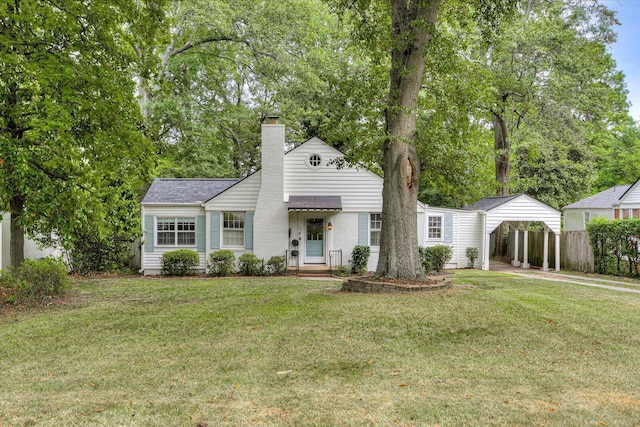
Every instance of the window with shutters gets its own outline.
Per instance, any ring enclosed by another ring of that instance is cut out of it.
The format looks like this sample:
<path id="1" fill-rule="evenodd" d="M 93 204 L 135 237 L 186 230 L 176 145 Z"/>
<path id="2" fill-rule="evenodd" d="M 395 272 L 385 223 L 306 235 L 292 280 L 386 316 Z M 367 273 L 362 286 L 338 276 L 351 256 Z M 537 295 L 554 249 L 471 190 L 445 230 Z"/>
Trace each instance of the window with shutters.
<path id="1" fill-rule="evenodd" d="M 227 247 L 232 246 L 244 246 L 245 230 L 245 212 L 223 212 L 223 225 L 222 229 L 223 233 L 223 246 Z"/>
<path id="2" fill-rule="evenodd" d="M 428 216 L 427 229 L 427 238 L 431 240 L 441 240 L 443 237 L 443 216 L 440 215 L 436 216 Z"/>
<path id="3" fill-rule="evenodd" d="M 158 217 L 156 220 L 156 244 L 159 246 L 182 246 L 189 247 L 196 246 L 196 219 L 192 217 Z"/>
<path id="4" fill-rule="evenodd" d="M 381 234 L 382 218 L 381 213 L 371 213 L 370 216 L 370 246 L 380 246 L 380 238 Z"/>

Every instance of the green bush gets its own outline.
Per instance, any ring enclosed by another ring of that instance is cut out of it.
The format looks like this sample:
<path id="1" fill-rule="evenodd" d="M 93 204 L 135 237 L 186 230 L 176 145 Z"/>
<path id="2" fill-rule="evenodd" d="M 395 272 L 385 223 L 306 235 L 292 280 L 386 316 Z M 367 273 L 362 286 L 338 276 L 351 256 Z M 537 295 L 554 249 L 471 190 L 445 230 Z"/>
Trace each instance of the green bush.
<path id="1" fill-rule="evenodd" d="M 218 250 L 209 254 L 209 273 L 214 276 L 230 276 L 233 272 L 235 261 L 235 254 L 230 250 Z"/>
<path id="2" fill-rule="evenodd" d="M 596 273 L 607 274 L 626 274 L 630 276 L 639 276 L 638 265 L 640 261 L 640 251 L 638 251 L 638 241 L 640 241 L 640 219 L 636 218 L 607 220 L 599 217 L 590 221 L 586 228 L 594 255 L 594 265 Z"/>
<path id="3" fill-rule="evenodd" d="M 367 246 L 358 245 L 353 248 L 351 256 L 352 258 L 352 268 L 351 270 L 353 274 L 362 274 L 366 272 L 368 260 L 370 253 L 370 248 L 371 247 Z"/>
<path id="4" fill-rule="evenodd" d="M 433 270 L 439 272 L 443 269 L 445 264 L 452 258 L 452 247 L 441 245 L 431 247 L 420 247 L 419 249 L 423 267 L 427 274 Z"/>
<path id="5" fill-rule="evenodd" d="M 199 263 L 199 256 L 197 252 L 187 249 L 174 250 L 176 251 L 165 252 L 162 257 L 162 269 L 161 271 L 163 275 L 182 276 L 193 275 L 197 273 L 196 269 Z"/>
<path id="6" fill-rule="evenodd" d="M 475 263 L 475 261 L 478 257 L 479 253 L 478 249 L 473 247 L 467 247 L 465 253 L 466 256 L 468 260 L 468 266 L 469 268 L 473 268 Z"/>
<path id="7" fill-rule="evenodd" d="M 72 273 L 76 273 L 84 275 L 96 272 L 119 272 L 130 273 L 132 269 L 131 264 L 133 258 L 133 254 L 131 246 L 132 240 L 123 237 L 111 236 L 103 237 L 92 235 L 84 235 L 81 237 L 73 236 L 72 242 L 72 246 L 69 251 L 69 266 Z"/>
<path id="8" fill-rule="evenodd" d="M 239 269 L 241 274 L 247 276 L 261 276 L 265 274 L 265 269 L 264 260 L 258 258 L 255 254 L 251 253 L 245 253 L 239 257 Z"/>
<path id="9" fill-rule="evenodd" d="M 286 261 L 284 256 L 272 256 L 267 263 L 267 267 L 270 273 L 274 275 L 285 275 L 287 267 Z"/>
<path id="10" fill-rule="evenodd" d="M 43 303 L 49 298 L 59 297 L 64 296 L 69 286 L 70 281 L 65 264 L 58 260 L 49 257 L 37 260 L 25 260 L 23 264 L 18 268 L 9 268 L 2 272 L 2 283 L 4 287 L 13 291 L 12 298 L 8 302 L 37 303 Z"/>
<path id="11" fill-rule="evenodd" d="M 343 265 L 339 265 L 334 268 L 333 273 L 336 276 L 345 277 L 349 275 L 350 274 L 350 270 L 347 266 Z"/>

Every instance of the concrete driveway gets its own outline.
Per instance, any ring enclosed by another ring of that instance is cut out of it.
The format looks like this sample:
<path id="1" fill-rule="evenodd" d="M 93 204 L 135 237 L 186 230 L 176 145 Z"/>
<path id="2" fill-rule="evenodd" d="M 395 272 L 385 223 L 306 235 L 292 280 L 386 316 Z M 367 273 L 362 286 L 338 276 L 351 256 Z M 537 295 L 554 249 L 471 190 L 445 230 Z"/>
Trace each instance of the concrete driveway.
<path id="1" fill-rule="evenodd" d="M 563 273 L 562 271 L 558 272 L 552 271 L 545 272 L 537 268 L 523 269 L 515 267 L 508 264 L 492 260 L 490 264 L 490 270 L 517 275 L 523 277 L 534 277 L 541 280 L 569 283 L 623 292 L 640 294 L 640 281 L 633 282 L 619 281 L 595 277 L 589 277 Z"/>

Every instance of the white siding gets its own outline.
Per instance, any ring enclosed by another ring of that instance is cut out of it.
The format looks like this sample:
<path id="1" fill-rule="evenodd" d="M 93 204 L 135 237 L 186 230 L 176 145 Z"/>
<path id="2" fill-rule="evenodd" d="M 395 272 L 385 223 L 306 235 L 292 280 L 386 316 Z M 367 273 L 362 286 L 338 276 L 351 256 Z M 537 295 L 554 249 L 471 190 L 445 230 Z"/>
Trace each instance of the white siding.
<path id="1" fill-rule="evenodd" d="M 317 138 L 313 138 L 287 153 L 285 157 L 285 200 L 290 195 L 304 195 L 341 196 L 342 202 L 342 208 L 344 212 L 381 212 L 382 206 L 382 178 L 370 171 L 364 168 L 347 167 L 339 169 L 333 164 L 326 165 L 331 161 L 342 156 L 340 152 L 328 146 Z M 308 165 L 308 159 L 313 154 L 320 154 L 322 161 L 320 168 L 313 168 Z"/>
<path id="2" fill-rule="evenodd" d="M 422 237 L 422 246 L 429 247 L 440 245 L 452 246 L 452 257 L 445 266 L 446 269 L 465 268 L 469 265 L 465 253 L 467 247 L 474 247 L 478 249 L 479 255 L 475 262 L 475 267 L 480 269 L 481 263 L 482 246 L 481 215 L 476 211 L 471 211 L 452 209 L 433 207 L 426 207 L 425 220 L 427 216 L 451 214 L 453 218 L 453 241 L 450 243 L 445 243 L 443 239 L 437 240 L 433 240 L 427 239 L 426 228 L 423 226 Z"/>
<path id="3" fill-rule="evenodd" d="M 255 211 L 259 191 L 261 183 L 261 171 L 256 172 L 205 203 L 205 211 Z"/>
<path id="4" fill-rule="evenodd" d="M 142 218 L 142 229 L 145 230 L 146 220 L 152 217 L 195 217 L 206 214 L 201 206 L 161 206 L 145 205 Z M 155 225 L 154 232 L 152 236 L 143 235 L 143 241 L 150 239 L 154 240 L 153 251 L 147 252 L 143 244 L 142 249 L 142 263 L 145 275 L 158 275 L 161 271 L 162 255 L 166 252 L 181 249 L 191 249 L 197 251 L 196 247 L 173 246 L 165 246 L 157 247 L 155 240 Z M 198 270 L 204 272 L 206 268 L 206 253 L 199 253 L 200 259 Z"/>
<path id="5" fill-rule="evenodd" d="M 564 230 L 567 231 L 584 230 L 584 213 L 589 212 L 591 220 L 597 217 L 603 217 L 608 219 L 612 219 L 612 209 L 571 209 L 564 209 Z"/>
<path id="6" fill-rule="evenodd" d="M 640 208 L 640 180 L 633 185 L 629 189 L 622 200 L 620 202 L 620 208 L 628 209 L 631 208 L 637 209 Z"/>
<path id="7" fill-rule="evenodd" d="M 1 219 L 0 220 L 0 269 L 5 268 L 10 265 L 10 239 L 11 235 L 10 230 L 10 213 L 4 212 L 0 212 Z M 63 252 L 61 248 L 54 248 L 50 247 L 42 248 L 35 241 L 25 237 L 24 244 L 24 259 L 35 259 L 44 258 L 48 256 L 61 257 Z"/>
<path id="8" fill-rule="evenodd" d="M 522 195 L 486 212 L 487 213 L 487 225 L 486 232 L 490 233 L 504 221 L 543 221 L 554 233 L 559 234 L 561 229 L 561 216 L 560 212 L 526 195 Z"/>

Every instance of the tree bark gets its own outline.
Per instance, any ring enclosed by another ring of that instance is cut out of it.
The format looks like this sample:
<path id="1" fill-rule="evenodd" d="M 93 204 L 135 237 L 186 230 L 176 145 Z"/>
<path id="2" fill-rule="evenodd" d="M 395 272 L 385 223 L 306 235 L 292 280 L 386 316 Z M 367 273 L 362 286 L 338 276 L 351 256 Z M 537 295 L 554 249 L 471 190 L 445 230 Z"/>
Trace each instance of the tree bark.
<path id="1" fill-rule="evenodd" d="M 11 213 L 10 224 L 10 265 L 15 268 L 19 267 L 24 261 L 24 229 L 20 224 L 20 220 L 24 215 L 24 208 L 25 198 L 20 195 L 13 195 L 10 200 L 10 209 Z"/>
<path id="2" fill-rule="evenodd" d="M 496 180 L 499 186 L 499 195 L 509 195 L 510 158 L 511 142 L 509 138 L 507 125 L 505 120 L 504 115 L 493 112 L 493 119 L 494 140 L 495 158 Z"/>
<path id="3" fill-rule="evenodd" d="M 420 178 L 420 163 L 417 157 L 415 143 L 416 111 L 425 68 L 425 50 L 432 39 L 432 31 L 436 21 L 441 0 L 425 0 L 421 1 L 395 0 L 392 3 L 392 41 L 390 83 L 386 114 L 386 139 L 384 144 L 383 165 L 384 170 L 381 245 L 376 276 L 397 279 L 410 279 L 421 278 L 425 276 L 421 263 L 418 246 L 417 215 L 417 197 Z"/>

